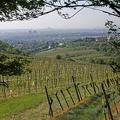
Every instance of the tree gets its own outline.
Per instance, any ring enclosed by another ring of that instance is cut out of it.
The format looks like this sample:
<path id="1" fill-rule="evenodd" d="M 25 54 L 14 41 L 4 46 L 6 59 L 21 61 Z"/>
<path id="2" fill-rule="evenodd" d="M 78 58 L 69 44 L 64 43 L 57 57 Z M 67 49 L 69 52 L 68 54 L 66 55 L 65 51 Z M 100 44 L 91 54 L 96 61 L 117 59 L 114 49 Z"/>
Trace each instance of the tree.
<path id="1" fill-rule="evenodd" d="M 61 16 L 66 19 L 68 19 L 72 17 L 82 10 L 82 9 L 87 8 L 96 10 L 101 11 L 110 15 L 111 15 L 115 16 L 120 17 L 120 0 L 1 0 L 0 3 L 0 21 L 5 21 L 22 20 L 27 20 L 33 18 L 38 18 L 38 17 L 52 12 L 57 11 L 57 13 Z M 70 16 L 69 15 L 68 13 L 62 13 L 62 9 L 63 11 L 65 9 L 71 9 L 75 10 L 75 14 L 74 14 Z M 99 8 L 103 8 L 101 7 L 109 7 L 112 11 L 113 12 L 103 10 Z M 100 7 L 98 8 L 95 7 Z M 77 9 L 78 8 L 80 9 Z"/>
<path id="2" fill-rule="evenodd" d="M 29 63 L 29 61 L 25 59 L 23 59 L 19 57 L 14 58 L 13 60 L 9 59 L 10 58 L 3 54 L 0 54 L 0 75 L 2 75 L 2 80 L 0 81 L 0 85 L 3 86 L 3 96 L 6 97 L 5 87 L 6 88 L 7 87 L 8 89 L 9 85 L 4 81 L 4 76 L 10 76 L 17 75 L 15 76 L 20 75 L 22 74 L 26 72 L 24 71 L 30 71 L 30 70 L 26 68 L 26 65 L 30 64 Z"/>
<path id="3" fill-rule="evenodd" d="M 110 41 L 111 46 L 113 46 L 119 53 L 120 51 L 120 29 L 116 24 L 115 25 L 113 21 L 107 21 L 105 25 L 108 29 L 108 34 L 111 35 L 111 33 L 113 37 L 114 35 L 115 40 L 111 42 Z M 113 71 L 117 73 L 118 72 L 120 72 L 120 61 L 118 60 L 117 60 L 113 62 L 113 66 L 112 64 L 111 66 L 113 70 Z"/>

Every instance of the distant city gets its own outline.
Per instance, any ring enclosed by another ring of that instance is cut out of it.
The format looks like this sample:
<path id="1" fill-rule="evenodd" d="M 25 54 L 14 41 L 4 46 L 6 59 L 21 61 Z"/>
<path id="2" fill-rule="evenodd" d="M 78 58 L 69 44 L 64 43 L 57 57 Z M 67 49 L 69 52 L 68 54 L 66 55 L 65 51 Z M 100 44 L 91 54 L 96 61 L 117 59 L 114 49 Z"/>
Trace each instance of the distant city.
<path id="1" fill-rule="evenodd" d="M 31 30 L 25 29 L 22 29 L 18 30 L 0 30 L 0 40 L 1 40 L 8 43 L 12 45 L 15 43 L 23 44 L 28 43 L 36 43 L 36 42 L 38 43 L 52 41 L 56 42 L 60 41 L 59 42 L 67 40 L 74 40 L 87 37 L 103 37 L 107 36 L 107 30 L 105 29 L 41 29 Z"/>

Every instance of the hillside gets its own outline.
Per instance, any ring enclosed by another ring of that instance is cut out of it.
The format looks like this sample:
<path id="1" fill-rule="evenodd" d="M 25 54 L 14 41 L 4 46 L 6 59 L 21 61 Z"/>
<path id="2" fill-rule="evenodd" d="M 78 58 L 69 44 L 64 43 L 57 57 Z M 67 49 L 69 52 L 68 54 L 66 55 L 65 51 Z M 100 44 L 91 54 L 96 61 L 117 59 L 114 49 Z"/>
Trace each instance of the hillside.
<path id="1" fill-rule="evenodd" d="M 22 119 L 26 118 L 28 120 L 41 120 L 50 118 L 49 113 L 49 104 L 47 103 L 47 99 L 45 91 L 45 86 L 47 86 L 49 96 L 52 102 L 52 107 L 54 116 L 57 115 L 63 111 L 60 106 L 58 99 L 59 98 L 61 103 L 64 110 L 71 108 L 73 104 L 78 105 L 78 99 L 76 95 L 72 78 L 74 75 L 76 82 L 77 87 L 78 85 L 83 101 L 85 97 L 87 99 L 91 96 L 95 94 L 95 92 L 92 86 L 91 87 L 91 83 L 95 83 L 96 84 L 95 88 L 97 93 L 99 94 L 99 89 L 101 92 L 101 90 L 100 86 L 103 81 L 107 84 L 106 78 L 108 77 L 108 78 L 112 84 L 110 84 L 110 90 L 112 86 L 112 85 L 116 85 L 115 79 L 117 75 L 113 73 L 111 68 L 107 65 L 93 64 L 82 62 L 81 63 L 70 61 L 47 58 L 26 57 L 27 59 L 31 61 L 29 67 L 32 71 L 33 72 L 28 72 L 21 76 L 5 76 L 5 81 L 9 84 L 9 88 L 6 88 L 6 95 L 7 99 L 3 98 L 3 92 L 1 89 L 0 94 L 0 119 L 6 119 L 10 120 L 17 119 Z M 69 89 L 70 94 L 69 95 L 67 89 Z M 90 75 L 90 74 L 92 74 L 92 81 Z M 83 87 L 87 85 L 88 89 L 86 89 L 86 87 Z M 98 104 L 101 99 L 101 96 L 98 102 Z M 115 89 L 117 89 L 117 87 L 112 87 Z M 12 90 L 12 92 L 10 95 L 10 90 Z M 67 106 L 66 101 L 67 101 L 68 102 L 68 106 Z M 102 106 L 97 105 L 100 107 Z M 58 95 L 58 97 L 55 96 Z M 72 98 L 70 96 L 71 94 Z M 86 118 L 88 118 L 87 115 Z M 65 94 L 65 99 L 64 97 Z M 73 97 L 73 102 L 72 100 Z M 96 101 L 95 104 L 96 106 Z"/>
<path id="2" fill-rule="evenodd" d="M 103 64 L 113 64 L 114 60 L 115 62 L 119 62 L 120 60 L 120 55 L 119 57 L 120 52 L 116 50 L 114 49 L 116 48 L 111 47 L 110 43 L 104 38 L 99 38 L 100 40 L 98 41 L 93 41 L 84 39 L 82 40 L 68 41 L 63 42 L 61 46 L 57 44 L 56 44 L 49 49 L 49 45 L 46 50 L 36 51 L 35 56 L 48 57 L 52 58 L 56 58 L 57 55 L 60 55 L 62 59 L 78 61 L 84 61 L 92 63 Z M 104 40 L 101 41 L 101 39 L 102 39 Z M 112 49 L 112 53 L 111 51 Z"/>
<path id="3" fill-rule="evenodd" d="M 15 48 L 7 43 L 2 41 L 1 39 L 0 42 L 0 52 L 4 53 L 13 54 L 19 55 L 23 53 L 21 50 Z"/>
<path id="4" fill-rule="evenodd" d="M 72 119 L 77 120 L 81 119 L 88 120 L 96 120 L 97 117 L 100 120 L 105 117 L 103 111 L 102 107 L 102 100 L 105 101 L 105 100 L 101 86 L 104 82 L 105 91 L 112 96 L 109 100 L 110 106 L 114 106 L 117 101 L 119 101 L 119 80 L 118 75 L 113 73 L 113 71 L 109 65 L 104 62 L 99 60 L 104 58 L 109 59 L 118 54 L 114 50 L 110 56 L 105 56 L 105 54 L 109 52 L 102 48 L 108 46 L 107 43 L 103 42 L 95 43 L 97 42 L 72 41 L 68 41 L 63 43 L 65 44 L 62 46 L 58 44 L 49 48 L 49 44 L 47 44 L 46 49 L 36 51 L 34 55 L 27 57 L 27 56 L 22 58 L 28 60 L 31 62 L 27 67 L 31 70 L 20 76 L 5 76 L 4 78 L 5 82 L 9 85 L 9 88 L 5 88 L 6 99 L 3 97 L 3 93 L 2 89 L 3 87 L 1 85 L 0 98 L 0 119 L 6 119 L 10 120 L 17 119 L 22 119 L 26 118 L 28 120 L 34 120 L 34 119 L 38 120 L 49 119 L 52 115 L 53 111 L 53 117 L 57 117 L 57 119 L 65 120 Z M 1 52 L 7 52 L 7 49 L 15 49 L 7 44 L 2 43 Z M 56 58 L 57 54 L 61 56 L 60 59 Z M 46 92 L 46 87 L 48 91 L 48 99 Z M 50 107 L 52 108 L 52 112 L 50 114 Z M 35 47 L 30 45 L 29 48 Z M 97 47 L 100 50 L 96 50 Z M 0 80 L 2 82 L 2 76 Z M 63 114 L 59 116 L 59 113 Z M 47 98 L 49 102 L 48 105 Z M 106 110 L 106 115 L 108 112 Z"/>

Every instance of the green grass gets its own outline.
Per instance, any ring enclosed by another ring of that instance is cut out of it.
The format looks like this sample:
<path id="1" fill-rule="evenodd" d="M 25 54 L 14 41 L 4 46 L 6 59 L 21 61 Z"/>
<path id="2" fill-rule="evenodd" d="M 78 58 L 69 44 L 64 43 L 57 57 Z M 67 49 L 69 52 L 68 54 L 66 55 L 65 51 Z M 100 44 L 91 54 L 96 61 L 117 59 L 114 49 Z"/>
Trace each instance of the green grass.
<path id="1" fill-rule="evenodd" d="M 100 120 L 104 119 L 104 115 L 102 105 L 102 100 L 105 99 L 102 93 L 97 93 L 99 94 L 95 94 L 89 97 L 90 98 L 86 101 L 88 102 L 83 103 L 76 107 L 72 109 L 68 112 L 64 114 L 57 117 L 57 120 Z M 114 101 L 116 102 L 120 100 L 120 97 L 118 93 L 117 94 L 117 91 L 115 95 L 113 100 L 112 96 L 109 100 L 109 103 L 111 107 L 115 105 L 114 102 Z M 107 111 L 107 108 L 106 109 Z"/>
<path id="2" fill-rule="evenodd" d="M 58 55 L 64 56 L 65 54 L 70 52 L 73 51 L 73 48 L 69 48 L 63 47 L 65 48 L 58 48 L 55 50 L 56 49 L 52 49 L 45 51 L 37 53 L 36 56 L 47 57 L 53 57 L 53 59 L 56 55 L 60 54 Z"/>
<path id="3" fill-rule="evenodd" d="M 9 81 L 9 88 L 10 89 L 6 89 L 7 99 L 3 100 L 2 96 L 1 96 L 0 105 L 0 119 L 13 120 L 15 115 L 16 120 L 22 120 L 25 118 L 24 117 L 30 120 L 38 120 L 42 120 L 48 116 L 48 112 L 49 108 L 47 102 L 46 96 L 42 94 L 36 93 L 35 84 L 33 86 L 33 82 L 37 81 L 37 91 L 43 92 L 45 84 L 46 85 L 47 85 L 49 92 L 49 93 L 53 100 L 54 101 L 53 106 L 53 112 L 55 113 L 59 113 L 61 109 L 55 96 L 55 90 L 59 88 L 60 89 L 64 88 L 64 94 L 65 94 L 70 106 L 72 105 L 72 102 L 65 88 L 73 84 L 71 76 L 73 75 L 73 67 L 75 71 L 76 81 L 77 82 L 81 83 L 82 85 L 87 83 L 91 81 L 89 74 L 91 69 L 95 70 L 91 72 L 94 74 L 94 81 L 98 81 L 97 77 L 98 77 L 100 82 L 102 80 L 107 77 L 105 77 L 105 71 L 108 70 L 108 73 L 109 77 L 112 77 L 111 71 L 109 70 L 108 66 L 97 65 L 87 64 L 79 64 L 76 62 L 67 61 L 63 60 L 57 60 L 45 58 L 41 58 L 43 59 L 32 59 L 32 62 L 30 63 L 30 67 L 33 71 L 28 77 L 28 74 L 18 77 L 20 78 L 14 77 L 5 77 L 6 80 Z M 26 95 L 14 98 L 9 98 L 9 90 L 13 90 L 13 96 L 18 95 L 24 94 L 28 93 L 28 82 L 30 85 L 30 89 L 33 94 Z M 59 95 L 62 104 L 64 108 L 67 108 L 67 106 L 59 90 L 58 96 Z M 71 93 L 76 103 L 77 99 L 74 89 L 70 88 Z M 70 55 L 71 54 L 76 54 L 79 52 L 72 50 L 68 49 Z M 87 50 L 81 50 L 81 54 L 85 52 L 90 52 Z M 60 71 L 56 73 L 58 74 L 55 74 L 54 70 L 58 70 Z M 84 96 L 83 89 L 81 88 L 82 95 Z M 52 90 L 53 94 L 51 95 L 51 94 L 50 90 Z M 61 51 L 65 50 L 66 49 L 61 49 Z M 0 95 L 2 95 L 2 90 L 0 94 Z M 46 74 L 47 76 L 47 81 L 46 78 Z M 43 105 L 43 107 L 40 106 Z M 95 72 L 98 71 L 97 73 Z M 43 101 L 45 100 L 46 102 Z"/>
<path id="4" fill-rule="evenodd" d="M 65 56 L 66 58 L 66 52 L 69 56 L 69 57 L 75 60 L 79 60 L 83 59 L 84 60 L 89 61 L 90 58 L 107 58 L 109 57 L 105 57 L 102 53 L 95 51 L 97 50 L 89 49 L 84 49 L 86 50 L 82 49 L 77 49 L 73 47 L 68 47 L 70 48 L 64 47 L 62 48 L 52 49 L 45 51 L 40 52 L 36 54 L 35 55 L 35 56 L 46 57 L 55 58 L 57 54 L 58 55 L 61 55 L 63 59 Z"/>
<path id="5" fill-rule="evenodd" d="M 0 100 L 0 119 L 12 116 L 12 115 L 16 115 L 20 113 L 25 112 L 25 111 L 34 107 L 35 107 L 41 103 L 45 100 L 46 100 L 45 97 L 46 97 L 45 94 L 33 93 L 35 94 L 31 94 L 19 97 L 6 99 L 2 100 Z"/>
<path id="6" fill-rule="evenodd" d="M 102 116 L 100 116 L 102 112 L 101 109 L 102 104 L 101 100 L 102 102 L 101 98 L 102 94 L 96 94 L 92 96 L 91 96 L 86 103 L 83 103 L 78 106 L 77 107 L 72 109 L 67 113 L 62 116 L 59 117 L 58 120 L 101 120 L 101 117 L 104 117 Z"/>
<path id="7" fill-rule="evenodd" d="M 66 52 L 67 53 L 71 56 L 76 55 L 77 56 L 81 56 L 82 54 L 82 56 L 86 55 L 91 54 L 94 52 L 96 52 L 96 51 L 91 49 L 87 50 L 79 50 L 77 49 L 64 47 L 64 48 L 51 49 L 49 50 L 37 53 L 36 56 L 47 57 L 54 57 L 59 54 L 60 55 L 64 57 L 66 56 Z"/>

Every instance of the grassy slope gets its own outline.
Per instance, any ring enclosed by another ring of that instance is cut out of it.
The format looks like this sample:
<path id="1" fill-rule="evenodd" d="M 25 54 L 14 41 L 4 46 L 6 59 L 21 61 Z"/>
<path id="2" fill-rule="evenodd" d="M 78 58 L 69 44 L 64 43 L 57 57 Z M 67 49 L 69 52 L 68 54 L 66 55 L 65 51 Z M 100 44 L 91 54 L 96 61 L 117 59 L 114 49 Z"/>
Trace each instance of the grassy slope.
<path id="1" fill-rule="evenodd" d="M 71 52 L 73 49 L 69 48 L 58 48 L 55 50 L 56 49 L 52 49 L 38 53 L 37 52 L 36 56 L 47 57 L 45 56 L 50 57 L 54 57 L 59 54 L 59 55 L 63 56 L 67 53 Z"/>
<path id="2" fill-rule="evenodd" d="M 103 55 L 96 51 L 91 49 L 82 50 L 73 48 L 74 47 L 70 48 L 65 47 L 63 48 L 51 49 L 49 50 L 37 53 L 36 56 L 47 57 L 55 58 L 57 54 L 58 55 L 62 55 L 60 56 L 65 57 L 66 55 L 66 53 L 68 53 L 70 57 L 74 59 L 85 58 L 85 59 L 93 57 L 103 57 Z"/>
<path id="3" fill-rule="evenodd" d="M 102 120 L 100 119 L 104 116 L 99 116 L 101 113 L 101 105 L 102 107 L 101 103 L 102 104 L 101 100 L 102 102 L 101 98 L 102 94 L 96 94 L 92 96 L 91 96 L 86 103 L 83 103 L 78 106 L 77 107 L 72 109 L 68 112 L 62 116 L 60 116 L 56 119 L 61 120 L 89 120 L 87 119 L 92 120 Z"/>
<path id="4" fill-rule="evenodd" d="M 25 120 L 23 119 L 30 120 L 46 120 L 44 119 L 48 118 L 48 107 L 46 107 L 47 101 L 44 100 L 46 100 L 45 95 L 40 94 L 36 93 L 37 94 L 30 94 L 25 96 L 14 98 L 4 100 L 0 100 L 0 119 L 3 120 Z M 89 99 L 84 103 L 82 103 L 78 106 L 72 109 L 66 113 L 56 118 L 58 120 L 102 120 L 104 117 L 102 107 L 102 102 L 103 96 L 100 92 L 99 94 L 95 94 L 89 97 Z M 115 100 L 116 101 L 120 100 L 120 96 L 116 95 Z M 114 105 L 112 102 L 112 106 Z M 55 106 L 58 107 L 58 105 Z"/>
<path id="5" fill-rule="evenodd" d="M 68 112 L 56 118 L 58 120 L 102 120 L 104 119 L 104 115 L 102 105 L 102 99 L 104 98 L 102 94 L 101 93 L 99 94 L 95 94 L 91 96 L 90 97 L 86 103 L 83 103 L 78 106 L 77 107 L 72 109 Z M 116 110 L 114 108 L 114 112 L 112 112 L 114 117 L 115 118 L 119 118 L 120 114 L 120 112 L 117 116 L 116 114 Z M 120 97 L 117 93 L 115 96 L 115 102 L 118 101 L 120 101 Z M 114 106 L 115 106 L 114 101 L 111 97 L 111 100 L 109 102 L 111 106 Z M 120 110 L 120 106 L 117 105 L 118 108 L 116 109 Z M 112 107 L 111 108 L 112 111 Z M 107 111 L 107 108 L 106 109 Z"/>
<path id="6" fill-rule="evenodd" d="M 35 107 L 39 105 L 39 104 L 45 100 L 46 100 L 45 95 L 35 94 L 29 94 L 29 95 L 21 97 L 8 99 L 4 100 L 0 100 L 0 119 L 14 115 L 20 114 L 20 116 L 18 116 L 17 115 L 17 120 L 18 118 L 23 119 L 20 117 L 22 116 L 21 113 L 25 113 L 25 117 L 26 115 L 25 111 Z M 59 48 L 55 50 L 53 50 L 53 49 L 39 53 L 38 52 L 37 56 L 41 56 L 56 57 L 57 54 L 58 56 L 58 54 L 62 56 L 65 56 L 67 52 L 70 55 L 77 55 L 74 57 L 73 58 L 77 59 L 78 57 L 82 58 L 83 56 L 87 58 L 87 57 L 91 56 L 92 58 L 92 56 L 97 57 L 95 56 L 100 57 L 102 56 L 99 54 L 94 50 L 76 50 L 72 48 Z M 32 112 L 34 111 L 29 111 L 31 112 L 27 115 L 27 119 L 30 115 L 32 117 L 29 119 L 34 119 L 34 115 L 36 115 Z M 86 104 L 82 104 L 83 106 L 82 105 L 83 109 L 85 106 L 87 110 L 88 108 L 88 112 L 84 112 L 88 114 L 90 111 L 88 107 L 87 108 Z M 81 113 L 79 113 L 69 113 L 72 114 L 72 116 L 78 116 L 76 115 Z M 87 118 L 90 116 L 87 116 L 82 113 L 84 115 L 84 119 L 85 120 L 85 116 L 86 116 L 86 120 L 88 120 Z M 40 119 L 40 114 L 38 118 L 35 119 L 41 120 Z M 75 110 L 79 112 L 80 112 L 81 109 L 80 107 L 80 110 Z M 91 117 L 93 113 L 90 113 L 90 115 Z M 77 118 L 79 119 L 83 119 L 83 118 Z M 75 108 L 77 109 L 79 107 Z M 99 103 L 99 98 L 98 101 Z M 96 100 L 95 103 L 97 102 Z M 70 116 L 71 119 L 71 115 Z M 63 118 L 62 120 L 64 120 Z M 92 108 L 92 105 L 91 106 Z M 93 111 L 94 113 L 94 110 Z"/>
<path id="7" fill-rule="evenodd" d="M 36 93 L 32 94 L 31 94 L 19 97 L 6 99 L 2 100 L 0 100 L 0 119 L 8 117 L 14 115 L 18 114 L 22 112 L 26 112 L 25 111 L 34 107 L 38 105 L 44 101 L 45 99 L 46 101 L 45 96 L 46 98 L 45 94 L 41 94 Z"/>

